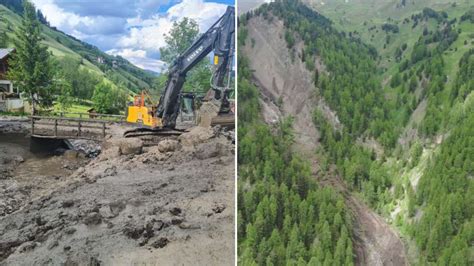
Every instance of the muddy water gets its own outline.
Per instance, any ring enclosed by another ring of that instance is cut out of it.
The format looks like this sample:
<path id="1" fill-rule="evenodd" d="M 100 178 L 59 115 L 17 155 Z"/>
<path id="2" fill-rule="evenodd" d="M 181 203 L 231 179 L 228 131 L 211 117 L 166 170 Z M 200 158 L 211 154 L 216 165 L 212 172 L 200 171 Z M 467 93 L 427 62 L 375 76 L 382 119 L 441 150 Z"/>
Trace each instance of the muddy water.
<path id="1" fill-rule="evenodd" d="M 22 134 L 0 134 L 0 160 L 12 163 L 11 160 L 15 158 L 20 159 L 17 163 L 16 167 L 13 167 L 11 174 L 17 179 L 32 178 L 32 179 L 46 177 L 59 176 L 65 173 L 64 166 L 66 162 L 62 156 L 52 156 L 51 154 L 43 153 L 32 153 L 29 149 L 30 142 L 29 138 Z M 22 157 L 24 161 L 20 163 Z"/>
<path id="2" fill-rule="evenodd" d="M 62 155 L 58 156 L 45 153 L 34 153 L 30 152 L 30 139 L 23 134 L 0 134 L 0 217 L 13 213 L 35 198 L 40 197 L 47 194 L 56 188 L 60 182 L 67 180 L 71 173 L 79 167 L 85 164 L 87 160 L 81 157 L 69 156 Z"/>

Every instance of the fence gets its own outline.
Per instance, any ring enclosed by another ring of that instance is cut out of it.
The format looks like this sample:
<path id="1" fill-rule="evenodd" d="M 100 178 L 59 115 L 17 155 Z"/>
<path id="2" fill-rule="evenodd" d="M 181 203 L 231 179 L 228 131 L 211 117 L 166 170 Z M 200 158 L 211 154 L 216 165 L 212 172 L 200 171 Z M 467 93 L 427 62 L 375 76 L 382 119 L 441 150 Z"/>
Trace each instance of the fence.
<path id="1" fill-rule="evenodd" d="M 107 120 L 117 122 L 124 122 L 126 118 L 124 115 L 101 114 L 97 113 L 84 113 L 64 112 L 57 112 L 53 114 L 54 116 L 72 118 L 78 118 L 83 119 L 83 118 Z"/>
<path id="2" fill-rule="evenodd" d="M 31 135 L 35 137 L 44 138 L 69 139 L 85 139 L 100 140 L 105 137 L 108 129 L 107 124 L 111 122 L 107 120 L 87 119 L 77 118 L 53 117 L 36 116 L 31 116 Z"/>

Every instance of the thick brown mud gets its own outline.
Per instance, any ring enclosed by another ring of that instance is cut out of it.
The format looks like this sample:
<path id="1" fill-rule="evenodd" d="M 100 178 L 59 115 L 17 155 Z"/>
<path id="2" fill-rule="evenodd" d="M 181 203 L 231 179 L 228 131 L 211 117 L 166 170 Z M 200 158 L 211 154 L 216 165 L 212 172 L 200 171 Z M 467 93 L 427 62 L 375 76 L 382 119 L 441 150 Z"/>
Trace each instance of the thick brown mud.
<path id="1" fill-rule="evenodd" d="M 12 143 L 3 146 L 20 151 L 24 161 L 13 166 L 12 176 L 6 179 L 17 183 L 19 188 L 25 189 L 25 199 L 19 198 L 20 207 L 0 217 L 0 265 L 229 265 L 234 263 L 234 144 L 219 132 L 211 129 L 196 129 L 174 140 L 165 140 L 154 146 L 144 147 L 141 140 L 110 138 L 98 158 L 86 159 L 81 167 L 76 156 L 71 154 L 60 157 L 36 158 Z M 65 165 L 70 155 L 76 164 L 69 171 Z M 56 173 L 55 167 L 43 167 L 57 163 L 63 173 Z M 11 190 L 10 197 L 24 194 L 17 190 Z M 24 164 L 24 169 L 37 168 L 30 173 L 21 168 Z"/>

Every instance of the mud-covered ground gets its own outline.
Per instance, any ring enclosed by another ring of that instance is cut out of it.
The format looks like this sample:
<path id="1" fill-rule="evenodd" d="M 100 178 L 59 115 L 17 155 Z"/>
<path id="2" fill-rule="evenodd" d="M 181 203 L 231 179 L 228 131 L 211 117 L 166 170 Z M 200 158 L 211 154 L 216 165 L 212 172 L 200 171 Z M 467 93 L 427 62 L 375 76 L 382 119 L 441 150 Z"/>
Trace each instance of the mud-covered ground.
<path id="1" fill-rule="evenodd" d="M 55 181 L 43 186 L 33 195 L 28 194 L 15 212 L 0 215 L 0 265 L 230 265 L 234 263 L 234 146 L 227 137 L 212 129 L 196 128 L 184 134 L 177 140 L 166 140 L 155 146 L 144 147 L 139 139 L 110 138 L 103 146 L 101 155 L 94 159 L 84 158 L 85 165 L 76 164 L 71 174 L 65 172 L 56 177 Z M 14 162 L 15 168 L 22 167 L 28 160 Z M 30 186 L 37 187 L 38 179 L 32 179 Z M 8 179 L 16 181 L 15 171 Z"/>

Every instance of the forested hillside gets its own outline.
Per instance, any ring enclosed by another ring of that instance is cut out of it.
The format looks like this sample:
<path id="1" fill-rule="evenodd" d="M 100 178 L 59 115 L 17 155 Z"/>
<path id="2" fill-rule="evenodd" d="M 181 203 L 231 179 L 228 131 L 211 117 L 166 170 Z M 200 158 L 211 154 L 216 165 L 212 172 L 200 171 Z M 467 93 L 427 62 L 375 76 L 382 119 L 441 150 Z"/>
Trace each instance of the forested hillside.
<path id="1" fill-rule="evenodd" d="M 315 94 L 326 101 L 342 123 L 342 129 L 336 128 L 320 110 L 314 112 L 313 121 L 319 133 L 319 140 L 329 161 L 355 193 L 361 193 L 370 206 L 386 217 L 404 236 L 411 262 L 415 264 L 458 265 L 469 265 L 474 262 L 473 198 L 473 167 L 474 141 L 473 137 L 474 41 L 473 7 L 467 2 L 447 3 L 443 0 L 429 1 L 368 1 L 330 1 L 326 6 L 317 1 L 282 1 L 266 4 L 240 18 L 242 26 L 254 16 L 261 16 L 270 21 L 278 19 L 283 21 L 286 31 L 283 37 L 294 59 L 304 61 L 316 88 Z M 258 97 L 258 93 L 253 93 L 240 89 L 246 103 L 242 108 L 255 110 L 258 102 L 248 101 L 252 97 Z M 240 138 L 242 150 L 247 152 L 250 146 L 246 131 L 242 131 L 244 138 Z M 319 59 L 324 66 L 324 71 L 315 66 Z M 305 44 L 302 52 L 296 46 L 301 41 Z M 249 119 L 253 116 L 243 112 L 242 119 Z M 320 15 L 319 10 L 330 18 Z M 368 15 L 359 16 L 362 11 Z"/>
<path id="2" fill-rule="evenodd" d="M 238 83 L 239 117 L 239 147 L 238 162 L 239 166 L 238 195 L 238 241 L 239 265 L 353 265 L 354 256 L 352 240 L 351 219 L 344 203 L 343 197 L 330 188 L 321 188 L 312 177 L 308 162 L 292 152 L 291 147 L 293 143 L 292 118 L 282 119 L 277 127 L 271 127 L 263 123 L 260 117 L 259 94 L 256 87 L 251 82 L 251 71 L 244 56 L 239 54 L 239 78 Z M 240 40 L 246 40 L 244 35 Z"/>
<path id="3" fill-rule="evenodd" d="M 105 78 L 119 88 L 126 91 L 138 92 L 143 89 L 152 87 L 155 75 L 148 72 L 135 66 L 120 56 L 112 56 L 101 51 L 95 46 L 88 44 L 62 32 L 55 28 L 51 27 L 40 11 L 38 11 L 38 18 L 42 25 L 43 42 L 53 54 L 61 66 L 70 65 L 69 69 L 74 69 L 74 71 L 65 73 L 66 77 L 73 83 L 74 96 L 89 100 L 94 88 L 88 87 L 88 81 L 101 78 Z M 22 7 L 21 0 L 0 0 L 0 35 L 6 42 L 4 46 L 9 47 L 13 47 L 16 40 L 15 33 L 21 24 Z"/>

